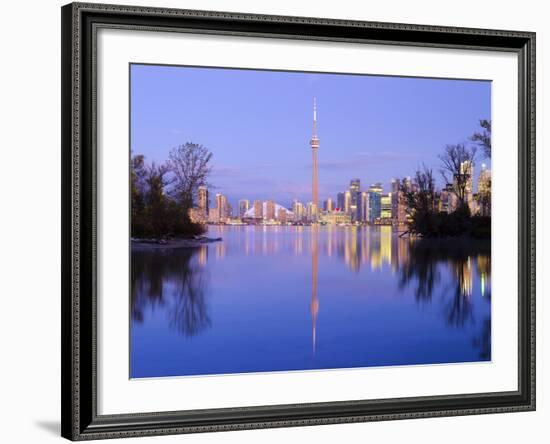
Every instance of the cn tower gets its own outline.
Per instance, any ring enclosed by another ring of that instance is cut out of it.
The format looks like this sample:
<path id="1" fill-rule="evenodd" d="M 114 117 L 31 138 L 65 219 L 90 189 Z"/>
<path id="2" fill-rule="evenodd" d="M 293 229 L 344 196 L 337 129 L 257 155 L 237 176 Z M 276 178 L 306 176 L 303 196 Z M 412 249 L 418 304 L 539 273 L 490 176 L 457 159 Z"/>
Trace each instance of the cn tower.
<path id="1" fill-rule="evenodd" d="M 313 160 L 312 167 L 312 201 L 315 206 L 315 211 L 317 212 L 319 207 L 318 206 L 318 166 L 317 153 L 319 146 L 319 139 L 317 135 L 317 119 L 316 100 L 314 97 L 313 108 L 313 132 L 312 137 L 310 143 L 312 150 Z"/>

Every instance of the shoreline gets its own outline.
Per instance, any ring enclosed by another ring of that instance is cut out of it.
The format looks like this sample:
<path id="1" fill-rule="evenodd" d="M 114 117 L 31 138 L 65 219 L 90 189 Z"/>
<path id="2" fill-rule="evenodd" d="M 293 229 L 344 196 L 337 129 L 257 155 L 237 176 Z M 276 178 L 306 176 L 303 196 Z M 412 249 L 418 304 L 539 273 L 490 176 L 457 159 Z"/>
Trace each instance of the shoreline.
<path id="1" fill-rule="evenodd" d="M 171 239 L 167 240 L 145 239 L 131 239 L 131 251 L 145 251 L 169 249 L 192 248 L 197 248 L 208 244 L 222 241 L 222 238 L 215 238 L 202 237 L 194 239 Z"/>

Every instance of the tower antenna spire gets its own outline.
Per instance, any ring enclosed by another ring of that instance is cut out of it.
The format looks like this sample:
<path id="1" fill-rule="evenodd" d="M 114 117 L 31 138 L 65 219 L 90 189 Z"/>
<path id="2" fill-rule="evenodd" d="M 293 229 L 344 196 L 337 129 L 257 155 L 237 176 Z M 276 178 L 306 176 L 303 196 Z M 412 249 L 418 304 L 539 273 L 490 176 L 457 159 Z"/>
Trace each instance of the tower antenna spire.
<path id="1" fill-rule="evenodd" d="M 316 101 L 316 97 L 314 97 L 313 100 L 313 135 L 317 136 L 317 114 Z"/>
<path id="2" fill-rule="evenodd" d="M 319 202 L 318 199 L 318 166 L 317 153 L 319 146 L 319 138 L 317 134 L 317 114 L 316 99 L 314 96 L 313 105 L 313 133 L 310 141 L 310 145 L 312 150 L 312 202 L 314 205 L 314 210 L 315 214 L 312 218 L 313 222 L 317 220 L 317 214 Z"/>

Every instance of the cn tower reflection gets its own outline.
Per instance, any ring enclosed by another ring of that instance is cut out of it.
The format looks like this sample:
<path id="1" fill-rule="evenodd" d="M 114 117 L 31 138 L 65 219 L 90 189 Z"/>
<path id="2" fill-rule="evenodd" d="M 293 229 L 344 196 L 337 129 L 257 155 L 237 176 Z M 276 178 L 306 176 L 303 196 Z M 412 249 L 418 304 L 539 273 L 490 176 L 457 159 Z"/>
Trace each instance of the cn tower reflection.
<path id="1" fill-rule="evenodd" d="M 313 354 L 315 354 L 316 346 L 316 327 L 317 317 L 319 309 L 319 302 L 317 296 L 318 263 L 318 225 L 312 225 L 311 231 L 312 239 L 312 291 L 310 309 L 312 321 L 312 346 Z"/>

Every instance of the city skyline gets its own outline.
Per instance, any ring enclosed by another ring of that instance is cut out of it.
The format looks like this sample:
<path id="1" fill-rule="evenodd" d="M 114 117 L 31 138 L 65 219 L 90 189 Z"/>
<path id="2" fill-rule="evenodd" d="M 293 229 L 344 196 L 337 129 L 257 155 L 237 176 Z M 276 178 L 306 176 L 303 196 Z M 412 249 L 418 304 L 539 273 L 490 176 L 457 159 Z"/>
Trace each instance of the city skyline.
<path id="1" fill-rule="evenodd" d="M 132 152 L 144 154 L 149 161 L 161 162 L 175 145 L 190 141 L 203 144 L 214 153 L 211 194 L 223 193 L 234 208 L 238 208 L 238 200 L 246 198 L 251 201 L 272 199 L 289 209 L 295 199 L 305 202 L 311 201 L 312 160 L 307 143 L 312 138 L 311 107 L 313 96 L 324 103 L 319 116 L 318 132 L 324 143 L 319 150 L 319 208 L 328 197 L 334 200 L 351 178 L 358 177 L 365 188 L 379 181 L 385 190 L 391 191 L 390 179 L 413 176 L 415 169 L 423 163 L 437 171 L 439 154 L 444 144 L 462 142 L 477 129 L 479 118 L 490 118 L 490 82 L 473 81 L 304 73 L 132 65 Z M 261 90 L 265 98 L 256 97 L 256 101 L 236 99 L 242 91 L 246 96 Z M 255 126 L 246 125 L 246 119 L 254 111 L 261 112 Z M 474 173 L 476 183 L 481 161 L 490 167 L 490 160 L 479 157 Z M 392 106 L 386 102 L 397 97 L 401 98 Z M 213 118 L 204 118 L 211 107 Z M 388 123 L 397 126 L 388 133 Z M 443 188 L 443 182 L 437 177 L 438 187 Z M 213 90 L 205 94 L 207 86 L 214 86 Z M 273 92 L 277 89 L 284 92 L 278 96 Z M 202 87 L 195 88 L 199 79 Z M 395 149 L 387 149 L 393 142 Z"/>

